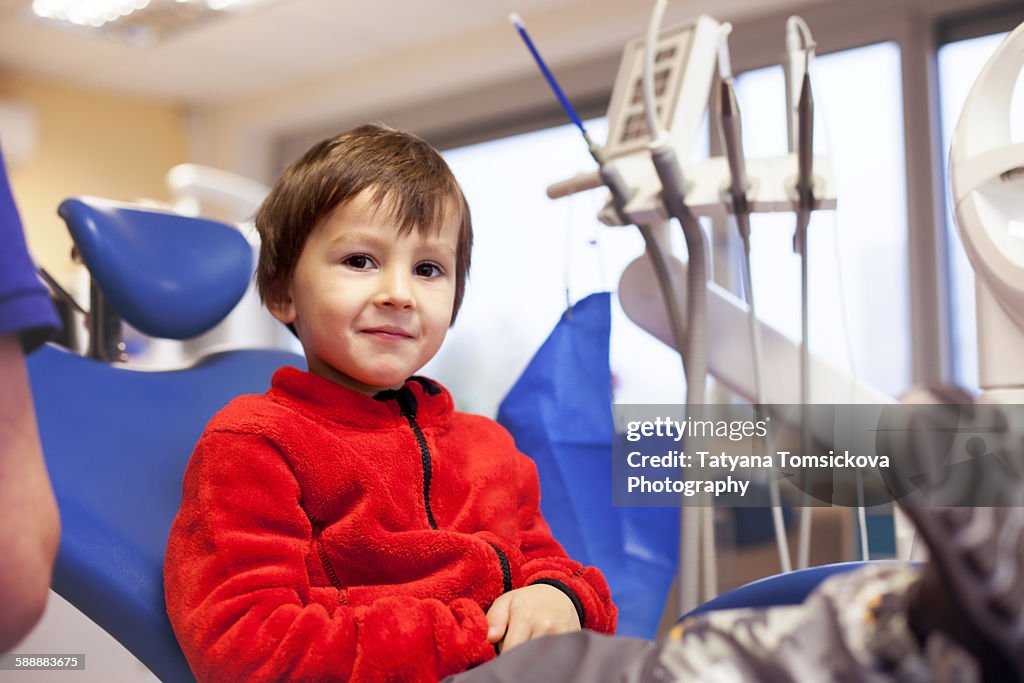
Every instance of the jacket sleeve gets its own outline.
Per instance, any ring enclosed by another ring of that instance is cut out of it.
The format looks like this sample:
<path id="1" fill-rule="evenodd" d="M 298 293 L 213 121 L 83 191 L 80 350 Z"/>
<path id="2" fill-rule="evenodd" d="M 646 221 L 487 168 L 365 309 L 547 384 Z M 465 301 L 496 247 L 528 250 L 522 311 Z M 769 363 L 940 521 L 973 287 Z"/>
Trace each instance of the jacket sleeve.
<path id="1" fill-rule="evenodd" d="M 521 550 L 526 558 L 521 571 L 523 585 L 546 583 L 560 589 L 572 600 L 584 628 L 606 633 L 614 633 L 617 622 L 617 610 L 611 599 L 609 587 L 600 570 L 591 566 L 586 567 L 568 557 L 561 545 L 555 540 L 539 509 L 540 488 L 535 462 L 518 452 L 518 508 Z"/>
<path id="2" fill-rule="evenodd" d="M 468 598 L 445 604 L 436 600 L 394 596 L 355 608 L 342 604 L 338 590 L 311 587 L 305 563 L 311 547 L 312 527 L 300 504 L 300 488 L 288 463 L 271 443 L 259 436 L 208 431 L 198 444 L 185 474 L 182 505 L 171 529 L 165 561 L 165 593 L 168 616 L 185 655 L 197 679 L 221 681 L 292 680 L 344 681 L 435 680 L 495 657 L 493 648 L 486 640 L 487 620 L 480 606 Z"/>

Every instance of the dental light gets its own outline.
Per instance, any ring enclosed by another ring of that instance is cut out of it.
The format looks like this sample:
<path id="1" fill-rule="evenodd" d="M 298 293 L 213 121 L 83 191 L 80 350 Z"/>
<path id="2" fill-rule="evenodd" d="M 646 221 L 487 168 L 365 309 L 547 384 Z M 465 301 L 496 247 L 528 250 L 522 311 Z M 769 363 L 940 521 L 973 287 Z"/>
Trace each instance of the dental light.
<path id="1" fill-rule="evenodd" d="M 1011 98 L 1024 62 L 1024 27 L 1023 23 L 1008 36 L 989 60 L 972 88 L 962 111 L 950 151 L 950 173 L 951 193 L 961 238 L 976 276 L 977 323 L 979 382 L 982 392 L 981 401 L 995 403 L 1024 403 L 1024 356 L 1020 351 L 1024 342 L 1024 142 L 1011 140 Z"/>

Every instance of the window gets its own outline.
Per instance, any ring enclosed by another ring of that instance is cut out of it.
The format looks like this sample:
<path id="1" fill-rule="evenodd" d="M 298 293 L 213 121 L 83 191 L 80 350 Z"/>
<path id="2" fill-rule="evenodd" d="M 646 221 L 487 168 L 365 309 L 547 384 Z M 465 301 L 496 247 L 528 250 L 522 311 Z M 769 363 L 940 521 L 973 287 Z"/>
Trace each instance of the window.
<path id="1" fill-rule="evenodd" d="M 911 373 L 906 203 L 900 52 L 898 45 L 886 42 L 819 56 L 811 68 L 815 107 L 815 152 L 830 154 L 838 192 L 838 210 L 815 212 L 809 228 L 810 344 L 813 352 L 840 368 L 849 368 L 847 345 L 852 345 L 853 375 L 888 394 L 898 395 L 910 385 Z M 760 317 L 794 340 L 800 339 L 800 264 L 791 247 L 795 225 L 793 214 L 754 215 L 752 222 L 752 272 Z M 777 66 L 744 73 L 736 80 L 747 156 L 784 155 L 787 148 L 783 70 Z"/>
<path id="2" fill-rule="evenodd" d="M 575 301 L 594 291 L 614 291 L 623 268 L 643 253 L 644 245 L 638 231 L 631 227 L 609 228 L 595 220 L 607 192 L 597 190 L 554 201 L 546 197 L 547 185 L 595 168 L 576 127 L 566 125 L 447 151 L 445 156 L 462 186 L 472 211 L 475 237 L 472 269 L 462 310 L 441 351 L 424 372 L 450 386 L 462 410 L 494 416 L 501 401 L 565 310 L 568 301 Z M 613 301 L 612 365 L 616 380 L 617 401 L 681 403 L 685 394 L 681 363 L 675 352 L 629 323 Z M 593 139 L 603 140 L 608 132 L 603 117 L 585 123 Z"/>
<path id="3" fill-rule="evenodd" d="M 445 155 L 462 185 L 473 212 L 475 236 L 474 261 L 462 313 L 440 353 L 425 371 L 451 386 L 461 409 L 491 415 L 570 301 L 597 290 L 615 290 L 622 269 L 643 252 L 643 242 L 635 229 L 603 227 L 594 219 L 606 195 L 602 189 L 553 202 L 545 196 L 547 185 L 595 168 L 576 129 L 567 125 L 450 150 Z M 814 68 L 817 150 L 830 150 L 840 193 L 840 210 L 817 214 L 811 224 L 811 348 L 841 369 L 848 365 L 838 277 L 842 274 L 856 375 L 887 393 L 898 394 L 910 384 L 910 356 L 907 281 L 907 252 L 899 47 L 884 43 L 819 57 Z M 612 368 L 616 378 L 616 401 L 640 403 L 680 403 L 685 397 L 685 383 L 676 353 L 631 324 L 613 304 Z M 793 214 L 754 217 L 754 276 L 762 318 L 794 339 L 799 339 L 799 260 L 792 253 Z M 786 146 L 782 72 L 778 67 L 745 73 L 738 81 L 746 149 L 749 156 L 783 154 Z M 606 136 L 606 121 L 598 118 L 586 124 L 594 139 Z"/>

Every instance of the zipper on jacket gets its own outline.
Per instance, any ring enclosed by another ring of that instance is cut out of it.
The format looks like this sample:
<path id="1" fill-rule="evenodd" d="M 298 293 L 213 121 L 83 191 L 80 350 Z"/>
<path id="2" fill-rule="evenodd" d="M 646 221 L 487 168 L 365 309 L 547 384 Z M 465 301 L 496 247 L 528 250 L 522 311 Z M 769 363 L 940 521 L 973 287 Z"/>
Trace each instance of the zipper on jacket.
<path id="1" fill-rule="evenodd" d="M 324 546 L 322 535 L 324 529 L 326 525 L 312 517 L 309 517 L 316 550 L 326 575 L 332 586 L 341 591 L 342 587 Z"/>
<path id="2" fill-rule="evenodd" d="M 402 405 L 402 413 L 408 422 L 415 435 L 420 450 L 423 473 L 423 494 L 426 513 L 428 521 L 432 529 L 438 530 L 430 505 L 430 487 L 432 476 L 432 464 L 430 451 L 424 435 L 415 418 L 415 405 L 412 406 L 412 410 L 407 410 L 405 405 Z M 494 550 L 499 560 L 503 583 L 503 592 L 508 592 L 512 590 L 512 582 L 510 565 L 507 556 L 499 547 L 492 543 L 488 543 Z"/>
<path id="3" fill-rule="evenodd" d="M 316 542 L 317 551 L 323 567 L 331 585 L 340 591 L 342 587 L 332 564 L 330 561 L 323 544 L 322 537 L 318 536 Z"/>
<path id="4" fill-rule="evenodd" d="M 430 488 L 432 476 L 432 464 L 430 451 L 424 435 L 415 418 L 415 415 L 407 412 L 403 408 L 403 414 L 413 431 L 417 441 L 421 457 L 421 462 L 423 473 L 423 496 L 426 514 L 429 525 L 432 529 L 437 530 L 438 528 L 431 509 L 430 500 Z"/>
<path id="5" fill-rule="evenodd" d="M 430 503 L 430 490 L 432 475 L 432 461 L 428 445 L 424 435 L 416 420 L 418 406 L 415 396 L 406 385 L 396 390 L 386 390 L 376 393 L 374 398 L 378 400 L 389 400 L 393 398 L 397 401 L 401 415 L 405 417 L 415 436 L 420 453 L 423 476 L 423 496 L 426 515 L 429 526 L 435 530 L 439 528 L 434 518 Z M 431 381 L 424 378 L 414 376 L 409 379 L 417 381 L 428 395 L 438 395 L 442 390 Z"/>
<path id="6" fill-rule="evenodd" d="M 506 555 L 499 547 L 492 543 L 488 542 L 497 555 L 501 568 L 503 583 L 503 593 L 506 593 L 512 590 L 511 572 L 509 562 Z"/>
<path id="7" fill-rule="evenodd" d="M 420 453 L 423 473 L 423 497 L 427 519 L 431 528 L 435 530 L 439 528 L 434 518 L 430 503 L 430 489 L 432 477 L 432 459 L 426 439 L 416 419 L 418 405 L 415 397 L 408 387 L 404 386 L 396 390 L 386 390 L 376 393 L 374 398 L 382 401 L 394 398 L 397 402 L 402 416 L 406 419 L 415 436 Z M 504 594 L 512 590 L 512 580 L 510 564 L 506 554 L 495 544 L 488 542 L 496 554 L 500 565 Z M 409 379 L 419 382 L 427 394 L 436 395 L 441 392 L 439 387 L 425 378 L 413 377 Z M 322 555 L 327 566 L 326 556 Z"/>

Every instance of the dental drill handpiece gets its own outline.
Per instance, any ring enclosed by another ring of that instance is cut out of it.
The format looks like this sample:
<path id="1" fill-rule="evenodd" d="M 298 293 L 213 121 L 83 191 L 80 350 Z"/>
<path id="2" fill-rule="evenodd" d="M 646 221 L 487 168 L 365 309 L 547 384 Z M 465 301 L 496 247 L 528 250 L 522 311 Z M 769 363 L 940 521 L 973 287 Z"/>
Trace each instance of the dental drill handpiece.
<path id="1" fill-rule="evenodd" d="M 813 188 L 813 131 L 814 105 L 809 72 L 805 70 L 798 108 L 798 146 L 797 153 L 798 169 L 796 187 L 798 209 L 796 231 L 794 237 L 794 249 L 801 257 L 801 273 L 803 285 L 802 291 L 804 315 L 802 330 L 805 350 L 807 350 L 807 284 L 808 280 L 807 265 L 808 260 L 807 245 L 808 238 L 807 231 L 814 203 Z M 802 402 L 807 403 L 809 399 L 809 363 L 807 358 L 802 358 Z"/>
<path id="2" fill-rule="evenodd" d="M 796 188 L 798 199 L 797 239 L 805 240 L 806 232 L 814 202 L 813 191 L 813 135 L 814 103 L 810 80 L 809 70 L 805 68 L 798 106 L 798 137 L 797 152 L 798 170 Z M 799 241 L 795 246 L 801 252 L 805 244 Z"/>
<path id="3" fill-rule="evenodd" d="M 718 108 L 723 140 L 730 171 L 730 195 L 733 215 L 736 221 L 738 230 L 746 248 L 749 242 L 750 230 L 750 216 L 748 199 L 749 181 L 747 176 L 742 141 L 742 134 L 739 108 L 732 79 L 722 80 L 718 101 Z"/>
<path id="4" fill-rule="evenodd" d="M 749 249 L 750 222 L 747 192 L 749 188 L 742 139 L 741 117 L 728 55 L 727 34 L 732 29 L 730 25 L 722 34 L 719 51 L 719 67 L 720 83 L 718 97 L 716 102 L 722 138 L 730 171 L 730 196 L 733 214 L 745 249 Z"/>
<path id="5" fill-rule="evenodd" d="M 794 237 L 794 248 L 800 256 L 801 270 L 801 349 L 800 364 L 801 386 L 801 453 L 808 454 L 810 450 L 809 414 L 810 390 L 809 311 L 808 237 L 807 233 L 814 202 L 813 191 L 813 130 L 814 104 L 810 81 L 809 64 L 805 64 L 803 79 L 798 106 L 798 141 L 797 152 L 798 170 L 796 188 L 798 206 L 796 231 Z M 810 508 L 805 507 L 800 511 L 798 568 L 806 568 L 809 562 L 810 530 Z M 808 484 L 805 471 L 801 487 L 807 496 Z M 810 58 L 810 48 L 805 55 L 808 62 Z"/>
<path id="6" fill-rule="evenodd" d="M 742 137 L 741 114 L 735 89 L 728 48 L 728 36 L 732 28 L 730 24 L 724 24 L 721 34 L 718 59 L 720 81 L 719 92 L 716 101 L 722 139 L 730 171 L 730 182 L 729 191 L 733 216 L 743 245 L 743 285 L 749 306 L 748 315 L 748 325 L 753 355 L 755 390 L 755 410 L 759 415 L 765 400 L 762 375 L 762 351 L 752 283 L 750 244 L 750 211 L 748 193 L 750 186 L 746 168 Z M 778 480 L 772 477 L 768 483 L 772 506 L 772 518 L 781 570 L 788 573 L 792 566 L 788 545 Z M 765 445 L 767 453 L 774 453 L 771 435 L 766 434 Z"/>

